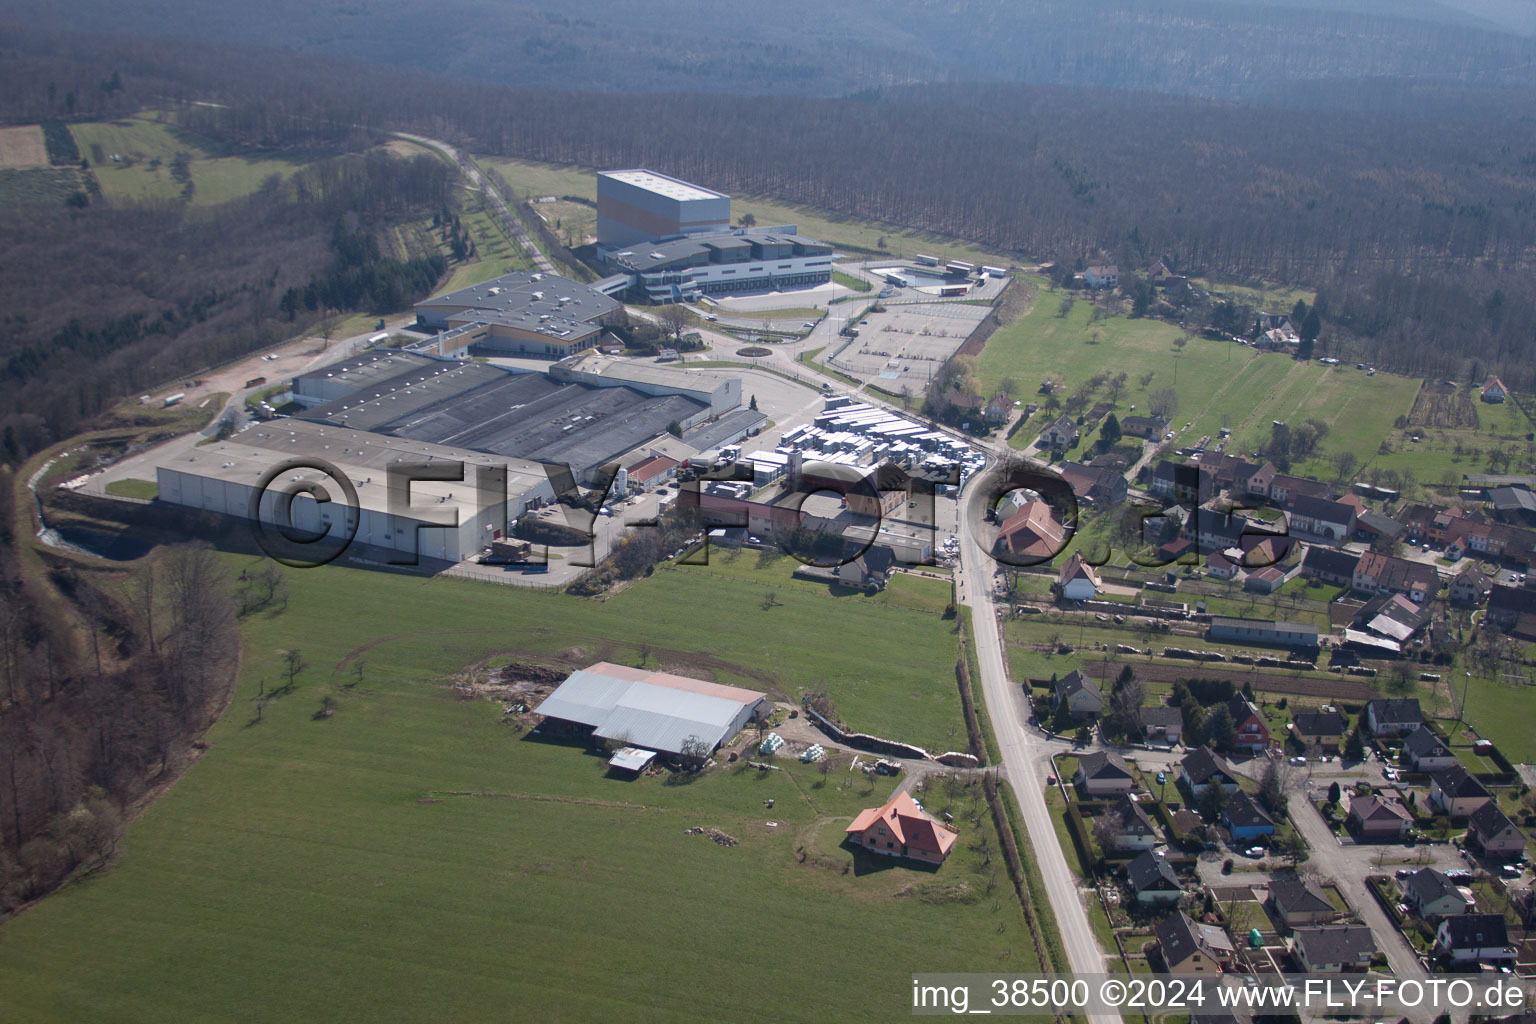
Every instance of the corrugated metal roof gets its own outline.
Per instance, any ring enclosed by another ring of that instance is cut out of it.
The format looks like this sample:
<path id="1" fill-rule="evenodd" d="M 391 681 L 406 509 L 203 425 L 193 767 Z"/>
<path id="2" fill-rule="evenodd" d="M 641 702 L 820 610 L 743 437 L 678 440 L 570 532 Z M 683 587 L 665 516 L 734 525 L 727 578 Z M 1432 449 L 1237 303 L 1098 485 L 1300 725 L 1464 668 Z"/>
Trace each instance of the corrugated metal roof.
<path id="1" fill-rule="evenodd" d="M 593 726 L 596 737 L 616 739 L 641 747 L 677 754 L 691 736 L 712 747 L 725 740 L 744 707 L 749 707 L 765 696 L 760 693 L 689 678 L 601 663 L 576 671 L 535 709 L 541 715 Z"/>
<path id="2" fill-rule="evenodd" d="M 584 670 L 577 670 L 534 710 L 539 714 L 593 726 L 599 725 L 611 712 L 625 692 L 632 686 L 634 682 L 601 675 Z"/>

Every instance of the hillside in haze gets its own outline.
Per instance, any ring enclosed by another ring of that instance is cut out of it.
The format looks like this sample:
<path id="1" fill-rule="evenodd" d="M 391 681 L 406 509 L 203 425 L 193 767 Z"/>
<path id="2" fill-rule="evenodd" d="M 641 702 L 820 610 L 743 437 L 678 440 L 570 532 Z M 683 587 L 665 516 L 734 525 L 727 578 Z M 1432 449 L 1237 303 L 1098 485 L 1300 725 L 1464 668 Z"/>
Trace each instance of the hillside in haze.
<path id="1" fill-rule="evenodd" d="M 450 0 L 428 5 L 404 0 L 353 0 L 341 5 L 315 5 L 288 0 L 252 5 L 225 0 L 82 0 L 67 11 L 47 0 L 11 0 L 1 18 L 59 29 L 134 32 L 293 50 L 413 66 L 509 84 L 622 91 L 668 91 L 832 95 L 883 85 L 977 80 L 1144 90 L 1232 99 L 1284 99 L 1292 84 L 1345 79 L 1422 78 L 1523 88 L 1531 84 L 1536 43 L 1502 30 L 1524 8 L 1506 0 L 1313 0 L 1309 3 L 1237 0 L 856 0 L 834 5 L 804 0 L 758 5 L 740 0 L 668 0 L 622 5 L 601 0 Z"/>

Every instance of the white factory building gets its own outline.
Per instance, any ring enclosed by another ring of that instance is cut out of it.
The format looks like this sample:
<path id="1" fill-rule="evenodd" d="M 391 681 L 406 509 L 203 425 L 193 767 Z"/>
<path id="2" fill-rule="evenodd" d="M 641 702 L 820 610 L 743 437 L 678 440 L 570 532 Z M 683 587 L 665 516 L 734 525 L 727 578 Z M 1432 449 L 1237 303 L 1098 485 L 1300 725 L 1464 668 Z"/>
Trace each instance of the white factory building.
<path id="1" fill-rule="evenodd" d="M 644 394 L 655 395 L 681 394 L 707 404 L 713 417 L 741 407 L 741 377 L 726 374 L 672 367 L 629 359 L 621 359 L 589 352 L 565 359 L 550 367 L 550 376 L 556 380 L 576 382 L 603 387 L 629 387 Z"/>
<path id="2" fill-rule="evenodd" d="M 353 511 L 342 487 L 315 468 L 297 468 L 279 473 L 261 493 L 258 516 L 270 537 L 281 525 L 325 540 L 315 544 L 313 554 L 342 541 L 355 526 L 350 555 L 379 563 L 411 564 L 411 559 L 457 562 L 476 555 L 493 541 L 507 535 L 509 524 L 527 508 L 553 501 L 554 492 L 542 467 L 533 462 L 285 417 L 252 426 L 224 441 L 193 448 L 156 468 L 160 501 L 249 521 L 253 497 L 268 473 L 289 459 L 318 459 L 332 465 L 350 480 L 357 493 L 357 511 Z M 392 466 L 462 462 L 466 479 L 459 481 L 413 481 L 392 507 L 387 483 Z M 330 500 L 324 504 L 302 493 L 285 513 L 283 495 L 307 484 L 322 486 Z M 496 473 L 505 472 L 505 490 L 496 484 Z"/>
<path id="3" fill-rule="evenodd" d="M 588 732 L 599 739 L 619 741 L 644 750 L 679 755 L 692 740 L 704 750 L 713 751 L 770 708 L 765 693 L 665 673 L 600 662 L 574 672 L 535 709 L 552 731 Z"/>
<path id="4" fill-rule="evenodd" d="M 731 212 L 729 196 L 646 169 L 603 171 L 597 175 L 597 221 L 598 245 L 608 247 L 622 247 L 685 235 L 721 232 L 729 229 Z"/>

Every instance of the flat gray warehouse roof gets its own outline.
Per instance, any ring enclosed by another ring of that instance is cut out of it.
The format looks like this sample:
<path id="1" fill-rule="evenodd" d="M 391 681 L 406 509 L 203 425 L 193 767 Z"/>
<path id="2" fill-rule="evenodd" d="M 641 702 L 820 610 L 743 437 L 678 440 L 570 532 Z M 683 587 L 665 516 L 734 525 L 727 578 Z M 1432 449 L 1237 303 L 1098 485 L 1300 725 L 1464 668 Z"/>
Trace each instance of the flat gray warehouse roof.
<path id="1" fill-rule="evenodd" d="M 555 274 L 518 271 L 476 285 L 424 300 L 413 307 L 419 312 L 426 311 L 445 315 L 466 308 L 517 314 L 548 314 L 590 322 L 619 308 L 619 302 L 585 285 Z"/>

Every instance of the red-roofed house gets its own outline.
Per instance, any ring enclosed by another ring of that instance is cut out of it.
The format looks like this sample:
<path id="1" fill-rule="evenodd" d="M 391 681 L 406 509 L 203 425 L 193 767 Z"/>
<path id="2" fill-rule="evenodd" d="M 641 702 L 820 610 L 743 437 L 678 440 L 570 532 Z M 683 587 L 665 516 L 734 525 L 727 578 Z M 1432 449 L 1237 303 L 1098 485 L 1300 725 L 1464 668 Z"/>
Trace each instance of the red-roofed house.
<path id="1" fill-rule="evenodd" d="M 922 810 L 907 792 L 898 792 L 882 807 L 862 810 L 845 832 L 862 848 L 870 852 L 941 864 L 954 848 L 959 834 L 952 827 L 938 821 Z"/>
<path id="2" fill-rule="evenodd" d="M 1062 548 L 1065 534 L 1064 527 L 1055 517 L 1051 507 L 1040 498 L 1031 500 L 1005 521 L 1000 530 L 997 542 L 998 552 L 1043 561 L 1054 557 Z"/>
<path id="3" fill-rule="evenodd" d="M 1507 399 L 1508 391 L 1501 379 L 1496 375 L 1489 378 L 1481 390 L 1481 401 L 1489 403 L 1502 403 Z"/>
<path id="4" fill-rule="evenodd" d="M 631 493 L 649 491 L 675 478 L 679 461 L 663 455 L 654 455 L 626 468 L 626 477 L 628 484 L 628 489 Z"/>

